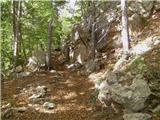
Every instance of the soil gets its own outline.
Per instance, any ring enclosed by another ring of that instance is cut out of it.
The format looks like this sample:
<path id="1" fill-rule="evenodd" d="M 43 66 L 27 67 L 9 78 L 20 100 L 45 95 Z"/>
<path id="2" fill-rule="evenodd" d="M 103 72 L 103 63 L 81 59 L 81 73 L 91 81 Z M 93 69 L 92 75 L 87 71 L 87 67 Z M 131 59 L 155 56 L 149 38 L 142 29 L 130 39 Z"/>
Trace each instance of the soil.
<path id="1" fill-rule="evenodd" d="M 98 101 L 97 99 L 96 101 L 96 96 L 93 95 L 94 91 L 94 86 L 92 82 L 88 80 L 87 76 L 79 74 L 79 71 L 74 71 L 68 70 L 65 66 L 60 64 L 59 59 L 60 53 L 56 52 L 55 54 L 54 52 L 53 58 L 54 68 L 57 72 L 52 73 L 48 71 L 46 71 L 35 73 L 31 76 L 26 77 L 22 78 L 18 78 L 15 80 L 6 80 L 2 82 L 2 105 L 4 104 L 11 103 L 13 107 L 24 106 L 26 106 L 28 109 L 24 112 L 20 113 L 22 112 L 13 111 L 13 115 L 6 120 L 122 120 L 122 113 L 114 113 L 114 112 L 111 108 L 103 109 Z M 23 88 L 27 88 L 31 86 L 35 87 L 39 85 L 43 85 L 47 87 L 47 92 L 45 97 L 48 98 L 52 102 L 56 104 L 56 108 L 49 110 L 40 109 L 38 111 L 30 107 L 28 108 L 28 107 L 27 96 L 24 95 L 20 97 L 18 95 Z"/>

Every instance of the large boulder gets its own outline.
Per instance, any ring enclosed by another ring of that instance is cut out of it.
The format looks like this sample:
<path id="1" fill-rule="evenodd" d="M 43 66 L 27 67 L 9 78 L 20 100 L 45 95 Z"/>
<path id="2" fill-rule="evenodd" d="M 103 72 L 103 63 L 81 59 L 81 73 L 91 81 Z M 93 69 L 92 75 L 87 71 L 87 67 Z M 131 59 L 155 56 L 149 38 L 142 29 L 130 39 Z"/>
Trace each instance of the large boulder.
<path id="1" fill-rule="evenodd" d="M 103 102 L 106 103 L 107 103 L 107 101 L 113 100 L 113 101 L 118 103 L 122 105 L 127 109 L 130 111 L 137 111 L 142 110 L 145 106 L 145 101 L 146 101 L 148 97 L 151 93 L 149 86 L 146 81 L 142 79 L 142 77 L 138 75 L 135 77 L 134 78 L 127 74 L 125 75 L 123 75 L 123 73 L 108 72 L 103 79 L 104 80 L 98 83 L 99 84 L 98 88 L 99 90 L 98 99 Z M 98 80 L 103 78 L 99 77 L 99 78 L 97 77 Z M 128 80 L 131 79 L 134 79 L 132 80 Z M 93 76 L 92 78 L 94 78 Z"/>
<path id="2" fill-rule="evenodd" d="M 34 50 L 31 57 L 29 57 L 27 66 L 29 70 L 34 72 L 35 71 L 36 71 L 41 67 L 45 66 L 47 62 L 47 58 L 48 60 L 46 53 L 46 52 L 40 50 L 36 50 L 35 52 Z"/>
<path id="3" fill-rule="evenodd" d="M 125 108 L 132 111 L 137 111 L 142 110 L 145 106 L 145 102 L 148 97 L 151 93 L 150 89 L 147 83 L 142 79 L 134 79 L 132 85 L 130 86 L 122 86 L 119 84 L 115 84 L 111 86 L 109 90 L 110 90 L 111 97 L 114 101 L 124 105 Z"/>
<path id="4" fill-rule="evenodd" d="M 81 63 L 79 64 L 84 64 L 86 60 L 87 61 L 89 57 L 89 52 L 85 45 L 84 44 L 80 42 L 79 44 L 75 45 L 74 49 L 70 51 L 70 61 L 71 63 L 76 62 Z"/>

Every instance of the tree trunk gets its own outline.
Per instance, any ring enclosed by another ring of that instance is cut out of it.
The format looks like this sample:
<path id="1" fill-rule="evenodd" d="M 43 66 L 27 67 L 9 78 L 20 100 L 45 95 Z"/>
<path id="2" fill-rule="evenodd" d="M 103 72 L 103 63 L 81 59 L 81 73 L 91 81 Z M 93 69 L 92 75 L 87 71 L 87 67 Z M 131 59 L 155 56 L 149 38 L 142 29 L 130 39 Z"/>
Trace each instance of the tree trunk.
<path id="1" fill-rule="evenodd" d="M 51 54 L 52 40 L 52 22 L 54 21 L 50 20 L 48 24 L 48 57 L 47 55 L 48 59 L 47 62 L 46 60 L 48 69 L 50 69 L 52 67 L 51 62 Z"/>
<path id="2" fill-rule="evenodd" d="M 18 43 L 19 41 L 18 46 L 18 50 L 20 54 L 22 49 L 21 48 L 22 44 L 22 40 L 21 27 L 21 23 L 22 9 L 22 1 L 18 1 L 18 18 L 17 23 L 18 21 L 17 25 L 18 23 L 18 39 L 19 39 Z"/>
<path id="3" fill-rule="evenodd" d="M 123 53 L 126 54 L 129 52 L 129 39 L 128 26 L 128 22 L 127 9 L 126 0 L 121 0 L 121 4 L 122 18 L 122 25 L 121 38 L 123 46 Z"/>
<path id="4" fill-rule="evenodd" d="M 22 54 L 23 54 L 25 62 L 26 64 L 27 60 L 27 56 L 26 55 L 25 48 L 22 36 L 22 32 L 21 27 L 22 29 L 21 25 L 22 27 L 21 23 L 22 25 L 21 21 L 22 13 L 22 1 L 21 0 L 17 1 L 19 2 L 18 9 L 18 22 L 17 20 L 18 24 L 17 22 L 18 26 L 18 51 L 20 54 L 22 59 Z"/>
<path id="5" fill-rule="evenodd" d="M 94 61 L 96 53 L 96 51 L 95 53 L 96 45 L 96 36 L 95 32 L 96 22 L 95 23 L 96 19 L 95 21 L 96 10 L 94 1 L 92 1 L 89 6 L 90 6 L 91 21 L 91 43 L 92 41 L 91 50 L 91 57 Z"/>
<path id="6" fill-rule="evenodd" d="M 18 34 L 17 25 L 17 12 L 18 2 L 17 1 L 13 1 L 13 35 L 14 33 L 13 41 L 13 73 L 15 74 L 16 67 L 17 63 L 17 59 L 18 45 L 18 36 L 17 32 Z"/>
<path id="7" fill-rule="evenodd" d="M 95 53 L 96 45 L 95 32 L 94 33 L 95 29 L 95 23 L 93 23 L 92 26 L 92 31 L 91 35 L 92 45 L 91 56 L 94 61 L 95 58 Z"/>

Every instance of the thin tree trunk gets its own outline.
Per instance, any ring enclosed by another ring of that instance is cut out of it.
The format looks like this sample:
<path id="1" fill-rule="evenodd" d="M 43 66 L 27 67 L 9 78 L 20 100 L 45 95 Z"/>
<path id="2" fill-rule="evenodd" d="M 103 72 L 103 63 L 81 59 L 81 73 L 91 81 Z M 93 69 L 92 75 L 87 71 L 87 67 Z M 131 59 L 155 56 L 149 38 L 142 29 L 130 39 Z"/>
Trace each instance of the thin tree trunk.
<path id="1" fill-rule="evenodd" d="M 50 20 L 48 24 L 48 57 L 47 66 L 49 70 L 52 66 L 51 63 L 51 54 L 52 40 L 52 20 Z"/>
<path id="2" fill-rule="evenodd" d="M 122 16 L 122 25 L 121 38 L 123 45 L 123 50 L 124 54 L 127 54 L 129 51 L 129 39 L 128 26 L 128 22 L 127 9 L 126 0 L 121 0 L 121 4 Z"/>
<path id="3" fill-rule="evenodd" d="M 90 52 L 92 52 L 91 56 L 94 61 L 95 58 L 95 53 L 96 45 L 95 32 L 94 33 L 95 29 L 95 22 L 94 24 L 93 22 L 92 27 L 91 39 L 92 41 L 92 51 Z"/>
<path id="4" fill-rule="evenodd" d="M 17 4 L 18 6 L 17 1 L 13 1 L 13 35 L 14 33 L 13 41 L 13 72 L 15 77 L 15 73 L 17 62 L 17 57 L 18 47 L 18 43 L 17 28 Z"/>
<path id="5" fill-rule="evenodd" d="M 19 0 L 18 3 L 19 1 L 18 11 L 19 15 L 18 13 L 18 36 L 19 40 L 18 43 L 19 41 L 18 46 L 18 50 L 21 54 L 22 50 L 22 38 L 21 27 L 21 23 L 22 9 L 22 1 Z"/>
<path id="6" fill-rule="evenodd" d="M 96 25 L 95 18 L 96 12 L 95 14 L 96 10 L 95 12 L 96 7 L 95 9 L 95 4 L 93 0 L 90 4 L 91 6 L 90 5 L 91 13 L 91 40 L 92 44 L 91 49 L 91 57 L 94 61 L 96 54 L 95 50 L 96 48 L 96 38 L 95 29 Z"/>

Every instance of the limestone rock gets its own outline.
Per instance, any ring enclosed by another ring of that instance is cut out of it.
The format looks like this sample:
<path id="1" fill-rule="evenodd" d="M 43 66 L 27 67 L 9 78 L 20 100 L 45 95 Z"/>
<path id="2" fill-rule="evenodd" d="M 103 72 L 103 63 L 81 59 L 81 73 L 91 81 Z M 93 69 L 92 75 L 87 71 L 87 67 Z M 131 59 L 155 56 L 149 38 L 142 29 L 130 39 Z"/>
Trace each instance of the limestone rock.
<path id="1" fill-rule="evenodd" d="M 46 102 L 43 104 L 43 108 L 44 107 L 48 109 L 52 109 L 55 108 L 55 104 L 50 102 Z"/>
<path id="2" fill-rule="evenodd" d="M 117 76 L 116 73 L 112 72 L 108 72 L 106 77 L 107 81 L 108 84 L 111 85 L 118 82 Z"/>
<path id="3" fill-rule="evenodd" d="M 160 105 L 159 105 L 155 108 L 154 108 L 152 112 L 159 116 L 160 116 Z"/>
<path id="4" fill-rule="evenodd" d="M 28 67 L 28 71 L 29 70 L 32 72 L 34 72 L 40 69 L 40 67 L 45 66 L 47 62 L 47 57 L 46 52 L 40 50 L 36 50 L 35 52 L 34 50 L 31 57 L 29 57 L 27 67 Z"/>
<path id="5" fill-rule="evenodd" d="M 21 73 L 17 73 L 17 76 L 18 78 L 30 76 L 29 75 L 32 73 L 28 72 L 19 72 Z"/>
<path id="6" fill-rule="evenodd" d="M 133 92 L 132 91 L 130 88 L 123 87 L 119 84 L 115 84 L 111 86 L 110 89 L 112 99 L 116 102 L 120 104 L 125 104 L 123 105 L 127 104 L 126 107 L 129 103 L 127 102 L 130 102 Z"/>
<path id="7" fill-rule="evenodd" d="M 36 89 L 36 94 L 40 96 L 41 97 L 43 97 L 45 95 L 46 91 L 46 86 L 38 86 Z"/>
<path id="8" fill-rule="evenodd" d="M 129 114 L 124 114 L 123 116 L 124 120 L 151 120 L 151 115 L 144 113 L 127 113 Z"/>
<path id="9" fill-rule="evenodd" d="M 144 104 L 146 100 L 151 93 L 150 89 L 147 83 L 145 83 L 147 82 L 141 79 L 136 79 L 133 81 L 133 85 L 132 83 L 131 88 L 133 91 L 132 99 L 131 99 L 129 107 L 134 111 L 137 111 L 142 109 L 146 106 Z"/>
<path id="10" fill-rule="evenodd" d="M 9 103 L 7 104 L 2 106 L 1 109 L 11 108 L 11 103 Z"/>
<path id="11" fill-rule="evenodd" d="M 94 73 L 90 74 L 88 78 L 92 81 L 94 82 L 96 90 L 97 89 L 99 89 L 100 85 L 106 78 L 107 72 L 101 72 L 97 73 Z"/>
<path id="12" fill-rule="evenodd" d="M 24 112 L 28 109 L 25 107 L 17 107 L 19 108 L 14 108 L 14 110 L 15 110 L 22 113 L 23 112 Z"/>
<path id="13" fill-rule="evenodd" d="M 146 38 L 146 40 L 142 41 L 144 42 L 139 43 L 131 49 L 131 53 L 136 55 L 140 55 L 145 53 L 146 52 L 147 52 L 152 49 L 153 46 L 159 44 L 160 42 L 160 38 L 156 36 L 152 37 L 154 36 Z"/>
<path id="14" fill-rule="evenodd" d="M 34 94 L 28 98 L 31 103 L 35 103 L 39 101 L 38 97 L 39 99 L 40 97 L 39 93 L 38 95 Z"/>
<path id="15" fill-rule="evenodd" d="M 23 69 L 21 65 L 19 66 L 17 66 L 15 71 L 18 72 L 16 73 L 22 72 Z"/>
<path id="16" fill-rule="evenodd" d="M 149 86 L 147 84 L 144 80 L 140 79 L 134 79 L 132 85 L 130 86 L 122 86 L 119 84 L 115 84 L 110 87 L 111 98 L 116 102 L 121 104 L 125 106 L 124 107 L 132 111 L 138 111 L 144 108 L 145 106 L 144 104 L 146 100 L 151 93 Z"/>
<path id="17" fill-rule="evenodd" d="M 91 60 L 87 62 L 85 66 L 86 73 L 91 73 L 100 69 L 100 65 L 97 60 Z"/>
<path id="18" fill-rule="evenodd" d="M 46 93 L 46 86 L 39 86 L 37 87 L 36 87 L 34 92 L 33 95 L 28 98 L 31 103 L 35 103 L 41 100 L 38 98 L 44 97 Z"/>

